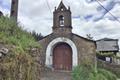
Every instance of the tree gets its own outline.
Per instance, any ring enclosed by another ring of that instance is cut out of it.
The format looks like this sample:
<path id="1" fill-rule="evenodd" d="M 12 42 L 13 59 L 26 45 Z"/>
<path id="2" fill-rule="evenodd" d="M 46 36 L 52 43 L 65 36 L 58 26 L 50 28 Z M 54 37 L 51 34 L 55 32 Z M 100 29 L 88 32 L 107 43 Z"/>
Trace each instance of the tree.
<path id="1" fill-rule="evenodd" d="M 41 40 L 44 36 L 40 33 L 36 33 L 35 31 L 32 31 L 32 33 L 30 33 L 35 39 L 37 41 Z"/>
<path id="2" fill-rule="evenodd" d="M 0 16 L 3 16 L 3 14 L 0 10 Z"/>

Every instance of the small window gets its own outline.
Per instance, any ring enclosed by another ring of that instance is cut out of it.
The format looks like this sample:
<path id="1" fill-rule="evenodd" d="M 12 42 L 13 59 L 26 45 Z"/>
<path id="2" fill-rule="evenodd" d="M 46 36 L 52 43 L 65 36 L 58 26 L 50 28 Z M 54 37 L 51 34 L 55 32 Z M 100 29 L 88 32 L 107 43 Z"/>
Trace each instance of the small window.
<path id="1" fill-rule="evenodd" d="M 59 22 L 60 26 L 64 26 L 64 17 L 61 15 L 59 18 Z"/>

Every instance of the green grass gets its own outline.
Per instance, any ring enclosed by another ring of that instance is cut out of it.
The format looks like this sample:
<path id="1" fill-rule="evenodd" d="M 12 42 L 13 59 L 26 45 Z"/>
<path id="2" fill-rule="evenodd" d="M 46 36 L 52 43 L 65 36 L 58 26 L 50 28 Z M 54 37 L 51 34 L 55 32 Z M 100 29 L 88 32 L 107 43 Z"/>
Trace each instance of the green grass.
<path id="1" fill-rule="evenodd" d="M 4 45 L 2 46 L 8 45 L 9 52 L 5 57 L 4 55 L 1 59 L 0 57 L 0 80 L 35 80 L 37 79 L 37 75 L 38 73 L 37 66 L 40 65 L 36 62 L 34 57 L 29 53 L 28 49 L 35 48 L 40 49 L 40 45 L 39 43 L 35 41 L 34 37 L 26 31 L 22 29 L 19 25 L 15 23 L 16 22 L 12 20 L 7 17 L 0 17 L 0 44 Z"/>
<path id="2" fill-rule="evenodd" d="M 72 76 L 72 80 L 117 80 L 117 78 L 115 74 L 111 73 L 111 72 L 104 69 L 99 69 L 101 68 L 97 69 L 97 72 L 94 68 L 90 67 L 81 65 L 81 66 L 76 67 L 73 71 Z"/>
<path id="3" fill-rule="evenodd" d="M 0 20 L 0 42 L 5 43 L 3 44 L 8 44 L 15 45 L 17 47 L 22 48 L 20 50 L 22 51 L 26 49 L 26 48 L 33 47 L 40 47 L 40 46 L 35 40 L 33 36 L 31 35 L 26 31 L 21 28 L 21 26 L 19 26 L 15 23 L 16 22 L 6 17 L 1 17 Z"/>

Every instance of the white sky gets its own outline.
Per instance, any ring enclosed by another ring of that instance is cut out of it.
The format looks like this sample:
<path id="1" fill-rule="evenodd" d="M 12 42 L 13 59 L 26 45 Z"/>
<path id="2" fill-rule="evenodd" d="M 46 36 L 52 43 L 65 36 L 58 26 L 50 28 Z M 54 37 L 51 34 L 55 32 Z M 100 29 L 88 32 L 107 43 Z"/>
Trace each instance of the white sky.
<path id="1" fill-rule="evenodd" d="M 95 39 L 100 39 L 105 37 L 109 38 L 120 39 L 120 23 L 117 21 L 108 13 L 94 0 L 63 0 L 63 1 L 66 6 L 70 6 L 72 14 L 72 19 L 73 33 L 75 33 L 81 36 L 87 37 L 86 36 L 86 34 L 91 34 L 94 38 Z M 59 4 L 61 0 L 47 0 L 49 4 L 51 11 L 49 9 L 47 5 L 47 4 L 46 0 L 19 0 L 19 12 L 18 21 L 21 22 L 19 23 L 25 27 L 23 28 L 29 30 L 27 31 L 32 31 L 34 30 L 39 33 L 42 33 L 43 35 L 47 35 L 51 33 L 52 31 L 53 16 L 52 12 L 54 11 L 54 7 L 59 5 Z M 99 0 L 104 7 L 111 12 L 114 16 L 118 18 L 119 22 L 120 20 L 120 0 Z M 4 12 L 4 14 L 9 14 L 10 10 L 10 0 L 0 0 L 0 10 Z"/>

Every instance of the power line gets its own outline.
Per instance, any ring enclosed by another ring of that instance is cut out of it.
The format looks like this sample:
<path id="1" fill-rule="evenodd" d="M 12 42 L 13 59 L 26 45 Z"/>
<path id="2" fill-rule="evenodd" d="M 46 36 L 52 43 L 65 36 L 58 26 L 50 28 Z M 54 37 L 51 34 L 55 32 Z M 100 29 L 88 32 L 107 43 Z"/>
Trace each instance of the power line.
<path id="1" fill-rule="evenodd" d="M 67 0 L 62 0 L 62 2 L 65 1 L 67 1 L 65 2 L 69 4 L 66 6 L 70 6 L 70 2 Z"/>
<path id="2" fill-rule="evenodd" d="M 48 8 L 49 9 L 51 14 L 52 14 L 52 12 L 48 1 L 46 0 L 46 1 Z"/>
<path id="3" fill-rule="evenodd" d="M 102 8 L 103 6 L 103 10 L 104 8 L 114 19 L 120 23 L 119 19 L 115 16 L 108 10 L 97 0 L 95 0 Z"/>

